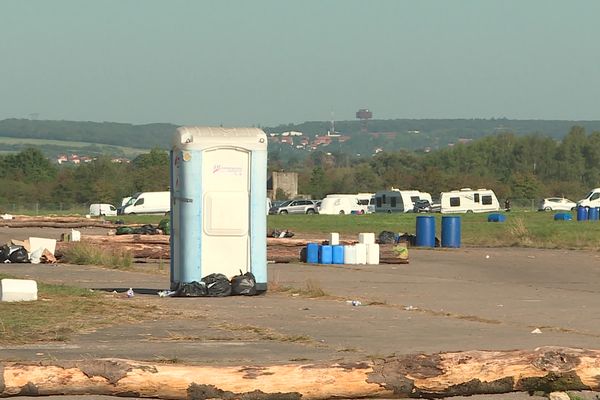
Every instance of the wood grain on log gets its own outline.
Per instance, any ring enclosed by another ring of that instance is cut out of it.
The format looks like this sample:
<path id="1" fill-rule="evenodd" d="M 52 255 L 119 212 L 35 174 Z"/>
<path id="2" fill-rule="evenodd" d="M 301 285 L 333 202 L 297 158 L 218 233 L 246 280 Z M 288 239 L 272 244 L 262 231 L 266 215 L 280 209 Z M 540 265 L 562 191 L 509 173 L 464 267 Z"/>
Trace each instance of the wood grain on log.
<path id="1" fill-rule="evenodd" d="M 546 391 L 585 390 L 600 391 L 600 351 L 568 348 L 543 347 L 530 351 L 474 351 L 396 356 L 367 362 L 320 365 L 232 366 L 165 365 L 113 359 L 68 362 L 52 361 L 36 363 L 24 363 L 12 362 L 0 363 L 0 396 L 37 395 L 113 395 L 178 399 L 287 399 L 374 398 L 390 398 L 417 397 L 432 398 L 464 395 Z"/>

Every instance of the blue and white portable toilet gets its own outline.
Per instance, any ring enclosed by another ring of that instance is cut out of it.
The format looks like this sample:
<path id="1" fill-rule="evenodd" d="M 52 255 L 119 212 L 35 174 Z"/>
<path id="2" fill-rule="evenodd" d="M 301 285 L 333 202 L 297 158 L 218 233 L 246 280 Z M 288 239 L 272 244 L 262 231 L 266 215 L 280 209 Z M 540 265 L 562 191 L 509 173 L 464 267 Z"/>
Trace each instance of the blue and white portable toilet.
<path id="1" fill-rule="evenodd" d="M 255 128 L 179 127 L 174 135 L 171 153 L 171 271 L 171 288 L 175 289 L 179 283 L 195 282 L 212 273 L 222 273 L 229 278 L 242 272 L 251 272 L 255 275 L 258 291 L 267 290 L 266 224 L 267 139 L 263 130 Z"/>

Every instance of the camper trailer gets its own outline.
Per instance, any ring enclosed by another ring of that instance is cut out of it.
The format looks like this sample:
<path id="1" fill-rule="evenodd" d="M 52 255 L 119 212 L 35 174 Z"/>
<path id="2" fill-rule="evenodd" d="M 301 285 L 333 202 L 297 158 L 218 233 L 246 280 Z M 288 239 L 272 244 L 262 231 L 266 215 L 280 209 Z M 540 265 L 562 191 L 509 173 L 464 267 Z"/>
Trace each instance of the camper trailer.
<path id="1" fill-rule="evenodd" d="M 125 205 L 120 208 L 121 214 L 165 214 L 169 212 L 171 204 L 170 195 L 170 191 L 165 191 L 163 192 L 143 192 L 135 194 Z"/>
<path id="2" fill-rule="evenodd" d="M 479 189 L 475 190 L 468 188 L 464 188 L 459 190 L 455 190 L 448 192 L 442 192 L 440 200 L 441 206 L 441 213 L 471 213 L 492 212 L 500 210 L 499 203 L 495 194 L 492 190 L 486 189 Z"/>
<path id="3" fill-rule="evenodd" d="M 364 213 L 368 213 L 368 205 L 372 194 L 329 194 L 321 202 L 319 210 L 319 214 L 326 214 L 335 215 L 339 214 Z"/>
<path id="4" fill-rule="evenodd" d="M 375 212 L 384 212 L 388 213 L 397 212 L 409 212 L 413 211 L 414 203 L 419 200 L 428 200 L 431 204 L 432 200 L 430 193 L 414 190 L 401 190 L 392 188 L 390 191 L 381 191 L 376 193 L 374 198 L 375 206 Z"/>

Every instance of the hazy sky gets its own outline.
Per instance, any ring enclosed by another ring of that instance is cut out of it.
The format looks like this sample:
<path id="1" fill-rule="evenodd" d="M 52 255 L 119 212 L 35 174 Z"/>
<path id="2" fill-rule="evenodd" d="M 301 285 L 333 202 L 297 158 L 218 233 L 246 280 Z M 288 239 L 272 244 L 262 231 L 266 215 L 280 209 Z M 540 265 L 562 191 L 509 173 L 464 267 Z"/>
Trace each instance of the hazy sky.
<path id="1" fill-rule="evenodd" d="M 94 0 L 0 0 L 0 118 L 28 118 L 37 112 L 39 119 L 110 121 L 134 123 L 168 122 L 178 124 L 271 125 L 330 119 L 332 110 L 337 120 L 352 120 L 358 108 L 369 108 L 377 119 L 410 118 L 433 118 L 600 119 L 600 1 L 498 0 L 447 1 L 319 0 L 162 1 Z"/>

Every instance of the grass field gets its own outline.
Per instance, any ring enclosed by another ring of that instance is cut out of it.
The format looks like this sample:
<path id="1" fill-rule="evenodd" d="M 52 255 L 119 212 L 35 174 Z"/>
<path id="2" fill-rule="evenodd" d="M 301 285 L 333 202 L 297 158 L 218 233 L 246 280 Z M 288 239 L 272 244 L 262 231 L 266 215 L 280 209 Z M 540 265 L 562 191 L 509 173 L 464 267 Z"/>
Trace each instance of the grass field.
<path id="1" fill-rule="evenodd" d="M 600 221 L 577 222 L 575 213 L 571 213 L 574 221 L 554 221 L 555 212 L 535 212 L 517 211 L 505 213 L 506 221 L 502 223 L 487 222 L 488 214 L 457 214 L 461 220 L 461 245 L 466 246 L 489 247 L 526 247 L 600 250 Z M 399 233 L 416 233 L 416 215 L 411 213 L 406 214 L 397 213 L 393 214 L 343 215 L 268 215 L 268 231 L 285 229 L 301 234 L 324 236 L 330 232 L 339 232 L 344 239 L 356 238 L 359 232 L 373 232 L 377 234 L 384 230 Z M 134 215 L 110 219 L 124 219 L 126 223 L 144 223 L 157 224 L 165 216 L 142 216 Z M 436 236 L 441 239 L 442 214 L 428 214 L 434 216 L 436 223 Z"/>
<path id="2" fill-rule="evenodd" d="M 600 250 L 600 221 L 577 222 L 574 214 L 573 221 L 553 221 L 554 213 L 538 212 L 508 212 L 506 222 L 501 223 L 487 222 L 488 214 L 460 214 L 462 235 L 461 240 L 463 246 L 504 246 L 547 248 L 586 249 Z M 297 233 L 324 234 L 331 232 L 338 232 L 346 238 L 354 237 L 361 232 L 373 232 L 378 233 L 385 230 L 400 233 L 416 233 L 416 214 L 394 214 L 346 215 L 274 215 L 268 217 L 268 229 L 287 229 Z M 442 214 L 429 214 L 435 216 L 436 226 L 436 237 L 441 238 Z"/>
<path id="3" fill-rule="evenodd" d="M 111 145 L 105 144 L 82 142 L 68 141 L 41 139 L 5 137 L 0 137 L 0 144 L 13 145 L 18 145 L 20 144 L 38 146 L 58 146 L 68 148 L 83 148 L 93 146 L 100 148 L 112 149 L 117 150 L 127 157 L 134 157 L 140 154 L 149 152 L 149 149 L 144 149 Z"/>

